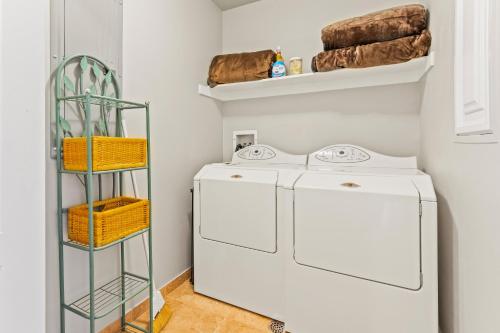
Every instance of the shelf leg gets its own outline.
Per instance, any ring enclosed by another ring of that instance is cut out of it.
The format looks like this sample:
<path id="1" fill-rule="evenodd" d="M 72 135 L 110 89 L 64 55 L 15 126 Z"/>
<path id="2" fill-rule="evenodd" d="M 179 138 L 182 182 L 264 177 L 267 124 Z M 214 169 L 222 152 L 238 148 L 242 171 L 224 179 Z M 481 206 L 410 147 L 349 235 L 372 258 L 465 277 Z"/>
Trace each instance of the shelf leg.
<path id="1" fill-rule="evenodd" d="M 115 198 L 116 196 L 116 173 L 113 173 L 112 176 L 112 197 Z"/>
<path id="2" fill-rule="evenodd" d="M 84 178 L 85 192 L 85 197 L 87 201 L 88 198 L 88 190 L 87 185 L 88 179 L 87 175 L 84 175 L 83 178 Z M 89 202 L 86 203 L 89 204 Z"/>
<path id="3" fill-rule="evenodd" d="M 58 240 L 59 260 L 59 280 L 60 302 L 60 332 L 65 333 L 65 311 L 64 307 L 65 301 L 65 294 L 64 271 L 64 253 L 62 223 L 62 209 L 58 209 L 58 234 L 59 242 Z M 59 205 L 60 199 L 58 199 L 58 207 Z M 61 177 L 60 173 L 57 177 Z"/>
<path id="4" fill-rule="evenodd" d="M 120 255 L 121 277 L 121 286 L 122 286 L 121 290 L 121 294 L 122 302 L 125 298 L 125 244 L 123 241 L 120 245 Z M 124 329 L 126 325 L 126 306 L 124 302 L 121 306 L 121 328 Z"/>
<path id="5" fill-rule="evenodd" d="M 152 243 L 152 235 L 151 226 L 148 233 L 149 249 L 149 284 L 150 282 L 149 289 L 149 301 L 150 299 L 149 306 L 149 333 L 153 333 L 154 317 L 155 315 L 153 306 L 154 288 L 153 280 L 152 259 L 151 261 L 152 253 L 151 247 Z"/>
<path id="6" fill-rule="evenodd" d="M 121 289 L 122 302 L 125 298 L 125 244 L 123 241 L 120 245 L 120 262 L 122 281 L 122 291 Z M 116 114 L 116 125 L 115 134 L 118 138 L 122 136 L 121 125 L 121 116 L 122 118 L 121 110 L 117 107 Z M 124 195 L 123 182 L 123 173 L 119 171 L 118 176 L 118 187 L 119 195 L 122 196 Z M 121 308 L 121 326 L 124 330 L 126 326 L 126 305 L 122 303 Z M 116 179 L 116 174 L 113 174 L 114 180 Z M 115 193 L 115 189 L 113 189 L 113 197 Z"/>
<path id="7" fill-rule="evenodd" d="M 153 297 L 154 293 L 153 278 L 153 255 L 152 251 L 153 247 L 152 240 L 152 218 L 151 185 L 151 155 L 150 132 L 150 124 L 149 105 L 149 101 L 146 104 L 146 119 L 147 141 L 147 159 L 148 167 L 147 171 L 148 185 L 149 214 L 150 223 L 148 235 L 149 255 L 149 284 L 149 301 L 150 299 L 149 308 L 149 323 L 149 332 L 153 333 L 154 316 L 153 309 Z"/>
<path id="8" fill-rule="evenodd" d="M 90 333 L 95 333 L 95 292 L 94 269 L 94 238 L 93 203 L 93 177 L 92 173 L 93 169 L 92 156 L 92 149 L 91 122 L 91 113 L 90 96 L 87 92 L 85 99 L 86 134 L 87 140 L 87 179 L 86 184 L 88 208 L 88 221 L 89 243 L 89 286 L 90 310 L 89 308 Z"/>
<path id="9" fill-rule="evenodd" d="M 103 194 L 102 181 L 102 175 L 98 175 L 98 195 L 99 201 L 102 201 L 103 200 L 103 196 L 102 192 Z"/>
<path id="10" fill-rule="evenodd" d="M 116 136 L 118 137 L 122 137 L 122 130 L 121 126 L 122 122 L 122 110 L 118 108 L 117 107 L 116 114 Z M 124 196 L 123 177 L 123 172 L 119 172 L 118 175 L 118 192 L 120 196 Z"/>
<path id="11" fill-rule="evenodd" d="M 58 171 L 57 178 L 57 217 L 58 239 L 59 280 L 60 304 L 60 332 L 65 333 L 65 308 L 64 310 L 65 299 L 64 264 L 63 227 L 62 200 L 62 152 L 61 141 L 60 116 L 60 102 L 56 101 L 56 134 L 57 156 L 57 167 Z"/>

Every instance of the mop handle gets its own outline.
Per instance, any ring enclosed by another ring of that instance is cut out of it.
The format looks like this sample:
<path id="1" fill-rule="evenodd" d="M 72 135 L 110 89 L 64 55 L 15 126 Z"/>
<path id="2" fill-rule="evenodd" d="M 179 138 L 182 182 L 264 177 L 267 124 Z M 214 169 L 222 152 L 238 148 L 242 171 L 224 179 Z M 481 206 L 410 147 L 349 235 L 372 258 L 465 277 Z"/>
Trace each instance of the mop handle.
<path id="1" fill-rule="evenodd" d="M 139 197 L 138 189 L 136 176 L 133 171 L 128 171 L 130 172 L 131 180 L 134 195 L 135 199 Z M 143 248 L 145 253 L 146 259 L 146 263 L 149 270 L 149 250 L 147 242 L 146 236 L 143 232 L 142 236 L 143 242 Z M 127 127 L 126 126 L 125 120 L 123 117 L 121 120 L 121 126 L 123 135 L 125 138 L 128 137 Z M 157 290 L 156 289 L 155 283 L 153 278 L 152 285 L 153 283 L 153 289 Z"/>

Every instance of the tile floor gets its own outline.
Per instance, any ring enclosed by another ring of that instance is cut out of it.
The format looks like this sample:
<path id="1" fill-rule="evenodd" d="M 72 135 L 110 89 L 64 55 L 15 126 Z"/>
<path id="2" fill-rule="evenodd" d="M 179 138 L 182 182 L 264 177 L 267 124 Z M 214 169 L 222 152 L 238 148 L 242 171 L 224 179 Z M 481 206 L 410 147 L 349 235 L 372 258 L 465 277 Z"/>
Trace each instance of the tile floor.
<path id="1" fill-rule="evenodd" d="M 271 332 L 269 328 L 271 320 L 265 317 L 258 315 L 219 301 L 194 293 L 192 286 L 188 280 L 176 289 L 167 295 L 166 301 L 173 311 L 172 317 L 162 333 L 258 333 Z M 147 320 L 147 314 L 144 314 L 134 323 L 145 328 Z M 125 332 L 138 332 L 131 329 Z"/>

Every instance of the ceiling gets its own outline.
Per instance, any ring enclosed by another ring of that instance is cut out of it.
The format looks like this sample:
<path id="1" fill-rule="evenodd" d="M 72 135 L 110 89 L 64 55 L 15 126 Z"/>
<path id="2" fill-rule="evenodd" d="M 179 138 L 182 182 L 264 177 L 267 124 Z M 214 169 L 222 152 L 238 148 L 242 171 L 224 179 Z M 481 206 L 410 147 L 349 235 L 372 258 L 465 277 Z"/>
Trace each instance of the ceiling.
<path id="1" fill-rule="evenodd" d="M 226 10 L 241 6 L 258 1 L 260 0 L 213 0 L 214 4 L 215 2 L 221 10 Z"/>

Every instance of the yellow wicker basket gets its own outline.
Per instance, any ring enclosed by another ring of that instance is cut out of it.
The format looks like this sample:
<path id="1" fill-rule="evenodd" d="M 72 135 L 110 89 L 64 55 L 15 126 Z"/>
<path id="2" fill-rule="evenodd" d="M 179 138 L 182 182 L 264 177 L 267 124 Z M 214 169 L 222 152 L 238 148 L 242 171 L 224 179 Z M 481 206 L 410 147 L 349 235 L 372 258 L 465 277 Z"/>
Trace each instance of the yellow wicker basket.
<path id="1" fill-rule="evenodd" d="M 147 156 L 147 143 L 146 139 L 111 137 L 104 137 L 92 136 L 93 160 L 93 171 L 103 171 L 132 168 L 137 168 L 146 166 Z M 64 138 L 63 149 L 64 169 L 74 171 L 87 171 L 87 141 L 86 137 L 80 137 L 76 138 Z"/>
<path id="2" fill-rule="evenodd" d="M 100 247 L 106 245 L 134 233 L 149 227 L 149 201 L 147 200 L 124 197 L 119 197 L 102 201 L 98 201 L 94 202 L 93 222 L 94 224 L 94 247 Z M 70 240 L 84 244 L 89 244 L 88 228 L 88 206 L 85 204 L 70 208 L 68 211 L 68 236 Z"/>

